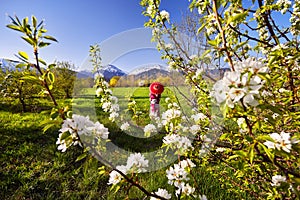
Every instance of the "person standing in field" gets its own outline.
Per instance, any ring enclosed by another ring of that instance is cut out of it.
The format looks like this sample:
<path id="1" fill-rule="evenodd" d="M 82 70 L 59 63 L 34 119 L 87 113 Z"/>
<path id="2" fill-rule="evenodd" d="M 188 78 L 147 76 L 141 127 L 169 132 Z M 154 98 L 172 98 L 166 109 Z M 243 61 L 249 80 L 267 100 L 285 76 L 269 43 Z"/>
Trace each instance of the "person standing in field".
<path id="1" fill-rule="evenodd" d="M 149 95 L 150 99 L 150 117 L 160 117 L 160 109 L 159 104 L 162 92 L 164 91 L 164 87 L 161 83 L 157 82 L 153 82 L 149 87 L 150 93 Z"/>

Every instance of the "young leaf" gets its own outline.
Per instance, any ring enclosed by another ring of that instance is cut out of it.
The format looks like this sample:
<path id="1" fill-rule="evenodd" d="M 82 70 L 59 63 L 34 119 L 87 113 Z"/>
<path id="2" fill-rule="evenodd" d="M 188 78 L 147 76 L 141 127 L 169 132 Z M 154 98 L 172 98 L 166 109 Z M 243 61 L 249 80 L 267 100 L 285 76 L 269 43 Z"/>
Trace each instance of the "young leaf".
<path id="1" fill-rule="evenodd" d="M 37 25 L 37 20 L 35 16 L 32 16 L 32 24 L 35 29 Z"/>
<path id="2" fill-rule="evenodd" d="M 41 47 L 45 47 L 51 44 L 52 43 L 40 42 L 38 45 L 38 47 L 43 48 Z"/>
<path id="3" fill-rule="evenodd" d="M 269 150 L 264 144 L 260 143 L 257 144 L 265 151 L 265 152 L 271 161 L 273 162 L 274 158 L 274 154 L 272 154 Z"/>
<path id="4" fill-rule="evenodd" d="M 48 64 L 48 69 L 51 69 L 55 67 L 57 65 L 55 64 L 50 64 L 49 66 Z"/>
<path id="5" fill-rule="evenodd" d="M 25 52 L 19 51 L 18 53 L 23 59 L 28 60 L 29 58 L 28 54 Z"/>
<path id="6" fill-rule="evenodd" d="M 88 154 L 86 153 L 88 152 L 84 152 L 84 153 L 77 157 L 78 158 L 74 161 L 76 162 L 80 161 L 85 158 L 86 158 Z"/>
<path id="7" fill-rule="evenodd" d="M 34 45 L 34 41 L 29 37 L 25 36 L 20 37 L 23 39 L 31 45 Z"/>
<path id="8" fill-rule="evenodd" d="M 251 145 L 249 149 L 248 156 L 249 156 L 250 164 L 254 163 L 253 162 L 254 156 L 254 147 L 255 143 Z"/>
<path id="9" fill-rule="evenodd" d="M 48 80 L 52 83 L 54 83 L 55 79 L 55 77 L 53 73 L 52 72 L 48 72 L 47 76 Z"/>
<path id="10" fill-rule="evenodd" d="M 20 32 L 23 32 L 22 28 L 16 25 L 10 24 L 6 26 L 9 28 Z"/>
<path id="11" fill-rule="evenodd" d="M 52 41 L 58 42 L 54 37 L 50 36 L 44 36 L 44 38 Z"/>
<path id="12" fill-rule="evenodd" d="M 28 65 L 26 64 L 28 63 L 20 63 L 15 66 L 17 68 L 21 68 Z"/>
<path id="13" fill-rule="evenodd" d="M 46 66 L 47 64 L 45 61 L 40 58 L 37 60 L 44 65 Z"/>

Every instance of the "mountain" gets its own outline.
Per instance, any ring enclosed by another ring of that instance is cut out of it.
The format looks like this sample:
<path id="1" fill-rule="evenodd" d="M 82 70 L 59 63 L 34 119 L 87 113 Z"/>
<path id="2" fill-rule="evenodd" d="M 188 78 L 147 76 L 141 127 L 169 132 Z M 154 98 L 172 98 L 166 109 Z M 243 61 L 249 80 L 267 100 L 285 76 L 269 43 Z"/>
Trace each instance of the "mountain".
<path id="1" fill-rule="evenodd" d="M 120 69 L 113 65 L 109 64 L 110 65 L 105 66 L 98 72 L 102 73 L 106 81 L 109 81 L 112 77 L 117 76 L 124 76 L 128 74 L 126 73 Z"/>
<path id="2" fill-rule="evenodd" d="M 104 76 L 105 80 L 109 82 L 110 79 L 115 76 L 124 76 L 128 74 L 126 73 L 117 67 L 113 65 L 109 64 L 110 65 L 105 66 L 101 69 L 98 71 Z M 77 71 L 77 78 L 83 78 L 94 77 L 94 74 L 90 71 L 87 70 Z"/>
<path id="3" fill-rule="evenodd" d="M 152 64 L 148 65 L 144 65 L 130 72 L 128 75 L 140 75 L 144 73 L 149 73 L 149 71 L 160 71 L 165 73 L 169 73 L 169 69 L 167 67 L 157 64 Z"/>
<path id="4" fill-rule="evenodd" d="M 170 75 L 170 71 L 167 67 L 157 64 L 153 65 L 145 65 L 134 70 L 129 73 L 128 76 L 133 76 L 136 80 L 139 79 L 155 79 L 159 77 L 165 76 L 169 76 Z"/>

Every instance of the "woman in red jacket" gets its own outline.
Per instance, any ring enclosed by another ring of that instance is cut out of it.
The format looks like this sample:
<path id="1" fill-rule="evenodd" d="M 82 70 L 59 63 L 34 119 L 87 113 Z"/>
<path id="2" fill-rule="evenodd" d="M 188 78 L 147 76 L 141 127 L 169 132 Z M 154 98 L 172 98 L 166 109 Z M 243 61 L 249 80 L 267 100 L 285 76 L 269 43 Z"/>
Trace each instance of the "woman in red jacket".
<path id="1" fill-rule="evenodd" d="M 164 90 L 164 86 L 160 83 L 159 82 L 155 82 L 151 84 L 149 88 L 150 92 L 149 96 L 150 98 L 150 117 L 159 117 L 160 115 L 160 111 L 159 104 L 161 96 L 161 94 Z"/>

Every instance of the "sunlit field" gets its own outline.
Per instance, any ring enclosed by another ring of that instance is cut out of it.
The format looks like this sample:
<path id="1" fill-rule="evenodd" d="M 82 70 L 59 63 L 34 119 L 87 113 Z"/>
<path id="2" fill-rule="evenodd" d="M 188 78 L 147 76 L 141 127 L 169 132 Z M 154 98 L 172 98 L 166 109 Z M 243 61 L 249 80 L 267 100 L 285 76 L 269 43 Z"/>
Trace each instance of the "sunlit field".
<path id="1" fill-rule="evenodd" d="M 24 113 L 20 113 L 18 109 L 18 105 L 11 102 L 9 106 L 3 101 L 0 107 L 0 130 L 1 138 L 0 143 L 1 153 L 0 160 L 1 164 L 0 171 L 0 193 L 1 199 L 118 199 L 140 199 L 144 196 L 140 191 L 135 188 L 123 188 L 116 193 L 110 190 L 107 184 L 109 175 L 106 173 L 101 175 L 97 173 L 98 168 L 102 166 L 100 162 L 91 156 L 91 155 L 79 161 L 75 161 L 83 152 L 82 148 L 78 146 L 74 146 L 71 150 L 63 153 L 57 150 L 56 142 L 60 128 L 59 124 L 44 132 L 42 122 L 48 117 L 47 108 L 51 106 L 51 103 L 41 99 L 40 102 L 36 102 L 36 110 Z M 73 101 L 67 100 L 61 100 L 60 104 L 64 102 L 83 111 L 94 106 L 96 111 L 98 120 L 110 128 L 110 138 L 113 143 L 131 152 L 142 152 L 154 150 L 162 144 L 163 132 L 149 139 L 137 138 L 127 135 L 120 130 L 117 124 L 109 122 L 106 115 L 102 112 L 97 103 L 98 99 L 94 96 L 94 89 L 86 89 L 84 97 L 79 97 Z M 229 188 L 222 188 L 222 186 L 218 181 L 219 178 L 207 173 L 205 168 L 200 167 L 193 171 L 193 175 L 202 193 L 207 194 L 208 199 L 251 199 L 246 193 L 242 192 L 238 194 L 231 193 Z M 113 95 L 117 96 L 121 104 L 125 109 L 129 99 L 135 99 L 139 108 L 144 113 L 143 117 L 145 121 L 150 120 L 147 118 L 149 110 L 149 90 L 146 88 L 112 88 Z M 142 174 L 139 180 L 140 184 L 147 184 L 145 187 L 150 190 L 154 190 L 158 187 L 163 187 L 171 191 L 175 190 L 167 182 L 165 175 L 166 168 L 154 172 Z M 162 111 L 166 105 L 164 102 L 165 98 L 170 97 L 175 94 L 174 90 L 166 88 L 162 96 L 161 105 Z M 217 159 L 215 163 L 211 163 L 212 168 L 218 163 Z M 41 112 L 39 108 L 45 109 Z M 184 103 L 181 98 L 180 103 Z M 229 173 L 225 176 L 231 176 Z"/>

